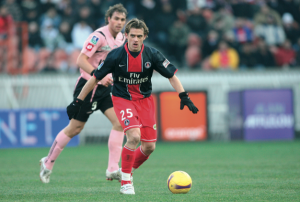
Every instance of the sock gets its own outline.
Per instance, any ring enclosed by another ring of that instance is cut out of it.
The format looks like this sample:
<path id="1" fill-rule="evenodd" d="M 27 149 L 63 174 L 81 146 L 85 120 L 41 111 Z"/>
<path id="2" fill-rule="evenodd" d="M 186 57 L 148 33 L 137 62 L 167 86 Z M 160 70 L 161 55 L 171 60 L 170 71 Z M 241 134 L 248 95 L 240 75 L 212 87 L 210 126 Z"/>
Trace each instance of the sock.
<path id="1" fill-rule="evenodd" d="M 108 168 L 107 168 L 109 172 L 112 172 L 119 169 L 119 163 L 122 150 L 122 146 L 124 137 L 124 133 L 115 130 L 111 130 L 111 131 L 108 142 L 109 153 Z"/>
<path id="2" fill-rule="evenodd" d="M 135 158 L 135 150 L 133 149 L 127 148 L 129 147 L 124 146 L 122 152 L 122 180 L 121 184 L 123 185 L 125 184 L 129 184 L 131 183 L 130 178 L 132 168 Z"/>
<path id="3" fill-rule="evenodd" d="M 54 141 L 48 155 L 46 160 L 45 162 L 46 168 L 52 170 L 55 161 L 59 155 L 62 151 L 63 149 L 68 143 L 71 139 L 71 138 L 66 135 L 63 131 L 63 130 L 59 132 Z"/>
<path id="4" fill-rule="evenodd" d="M 143 152 L 141 146 L 139 146 L 135 151 L 135 160 L 133 166 L 132 173 L 134 170 L 135 169 L 139 168 L 139 166 L 143 164 L 149 157 L 150 156 L 148 156 L 144 153 Z"/>

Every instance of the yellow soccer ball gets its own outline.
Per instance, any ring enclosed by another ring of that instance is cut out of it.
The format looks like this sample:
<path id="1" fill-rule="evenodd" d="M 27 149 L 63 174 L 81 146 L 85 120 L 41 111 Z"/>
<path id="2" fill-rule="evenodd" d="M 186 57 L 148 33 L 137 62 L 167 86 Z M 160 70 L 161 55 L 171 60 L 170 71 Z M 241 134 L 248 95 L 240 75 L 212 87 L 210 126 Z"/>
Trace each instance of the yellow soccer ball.
<path id="1" fill-rule="evenodd" d="M 176 171 L 172 173 L 171 174 L 168 178 L 167 183 L 169 190 L 174 194 L 185 194 L 189 192 L 192 186 L 192 180 L 188 173 L 187 173 L 183 171 Z"/>

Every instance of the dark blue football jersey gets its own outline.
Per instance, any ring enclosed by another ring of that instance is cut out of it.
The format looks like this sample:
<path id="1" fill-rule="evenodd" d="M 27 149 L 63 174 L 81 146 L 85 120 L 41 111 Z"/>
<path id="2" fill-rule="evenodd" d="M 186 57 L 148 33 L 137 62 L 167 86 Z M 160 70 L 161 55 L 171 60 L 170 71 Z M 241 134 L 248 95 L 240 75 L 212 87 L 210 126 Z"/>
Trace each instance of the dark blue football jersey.
<path id="1" fill-rule="evenodd" d="M 176 73 L 177 69 L 174 65 L 169 62 L 159 51 L 154 48 L 143 45 L 141 50 L 139 54 L 135 57 L 133 57 L 128 49 L 127 42 L 125 45 L 115 49 L 110 52 L 107 56 L 104 62 L 100 64 L 94 74 L 95 78 L 99 80 L 103 79 L 108 73 L 112 73 L 113 77 L 114 83 L 112 91 L 112 95 L 123 98 L 129 100 L 136 100 L 148 97 L 150 96 L 152 91 L 152 86 L 151 79 L 154 70 L 158 72 L 163 76 L 167 78 L 171 78 Z"/>

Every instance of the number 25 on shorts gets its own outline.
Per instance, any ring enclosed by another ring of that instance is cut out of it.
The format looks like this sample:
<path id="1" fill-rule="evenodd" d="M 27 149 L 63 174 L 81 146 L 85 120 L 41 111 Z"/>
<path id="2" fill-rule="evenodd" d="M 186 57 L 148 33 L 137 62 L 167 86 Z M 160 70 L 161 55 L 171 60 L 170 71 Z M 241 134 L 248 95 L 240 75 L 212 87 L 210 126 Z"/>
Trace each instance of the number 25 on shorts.
<path id="1" fill-rule="evenodd" d="M 128 118 L 129 118 L 133 117 L 133 113 L 132 113 L 130 108 L 127 108 L 125 113 L 124 109 L 123 111 L 122 109 L 120 112 L 122 115 L 121 119 L 122 117 L 121 121 L 122 119 L 122 121 Z"/>

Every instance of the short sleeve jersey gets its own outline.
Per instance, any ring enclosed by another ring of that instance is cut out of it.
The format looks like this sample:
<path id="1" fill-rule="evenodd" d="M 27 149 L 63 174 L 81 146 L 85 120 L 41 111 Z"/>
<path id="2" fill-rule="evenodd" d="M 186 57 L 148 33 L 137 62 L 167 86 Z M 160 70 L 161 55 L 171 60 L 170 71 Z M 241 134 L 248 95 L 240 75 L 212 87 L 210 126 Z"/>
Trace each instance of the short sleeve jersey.
<path id="1" fill-rule="evenodd" d="M 136 100 L 148 97 L 151 95 L 152 89 L 152 85 L 151 80 L 154 70 L 158 72 L 163 76 L 167 78 L 171 78 L 176 73 L 177 69 L 174 65 L 169 62 L 159 51 L 151 47 L 146 46 L 142 45 L 142 48 L 138 56 L 134 57 L 131 55 L 128 49 L 127 43 L 123 46 L 115 49 L 108 54 L 106 60 L 99 65 L 97 70 L 95 71 L 94 76 L 98 81 L 105 77 L 108 73 L 112 73 L 114 82 L 112 93 L 114 96 L 123 98 L 129 100 Z"/>
<path id="2" fill-rule="evenodd" d="M 124 44 L 125 40 L 125 36 L 121 33 L 117 33 L 119 34 L 114 38 L 109 31 L 108 25 L 95 30 L 88 38 L 87 38 L 81 51 L 81 53 L 83 53 L 89 57 L 88 62 L 95 68 L 97 68 L 100 63 L 106 58 L 108 53 L 112 50 L 119 47 Z M 80 69 L 81 75 L 84 79 L 89 80 L 90 76 L 90 74 L 86 73 L 84 70 Z"/>

